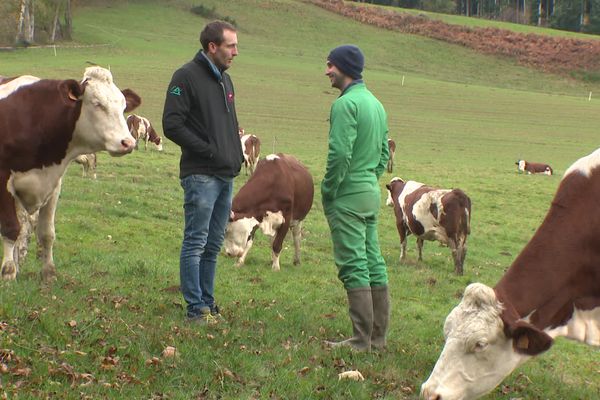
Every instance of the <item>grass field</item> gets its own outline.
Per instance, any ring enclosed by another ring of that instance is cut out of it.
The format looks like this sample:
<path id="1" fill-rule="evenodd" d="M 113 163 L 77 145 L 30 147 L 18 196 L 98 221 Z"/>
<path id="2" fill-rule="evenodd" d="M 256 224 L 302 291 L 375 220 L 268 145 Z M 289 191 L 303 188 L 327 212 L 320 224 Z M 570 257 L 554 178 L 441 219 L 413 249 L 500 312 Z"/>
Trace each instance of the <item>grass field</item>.
<path id="1" fill-rule="evenodd" d="M 325 167 L 329 106 L 338 95 L 324 75 L 324 61 L 330 49 L 342 43 L 357 43 L 366 52 L 365 82 L 383 103 L 389 115 L 390 135 L 398 143 L 395 172 L 382 177 L 381 188 L 395 175 L 440 186 L 463 188 L 473 201 L 472 233 L 463 277 L 454 276 L 450 250 L 426 242 L 423 263 L 417 263 L 414 238 L 409 239 L 408 264 L 398 264 L 399 246 L 392 210 L 382 205 L 379 230 L 382 250 L 389 267 L 393 311 L 387 352 L 364 354 L 323 348 L 322 340 L 350 335 L 345 294 L 336 276 L 327 226 L 318 194 L 304 226 L 303 265 L 292 267 L 293 246 L 286 240 L 279 273 L 271 272 L 268 240 L 260 235 L 243 268 L 235 268 L 233 259 L 219 258 L 216 295 L 228 323 L 202 329 L 184 324 L 184 302 L 175 287 L 179 284 L 178 262 L 182 228 L 182 193 L 178 178 L 179 147 L 167 141 L 164 153 L 140 150 L 120 159 L 99 153 L 98 180 L 83 179 L 79 165 L 71 166 L 65 177 L 56 219 L 55 260 L 60 277 L 50 288 L 40 282 L 33 249 L 16 282 L 0 282 L 0 350 L 9 371 L 0 375 L 1 390 L 8 399 L 67 398 L 212 399 L 413 399 L 432 368 L 443 345 L 442 327 L 445 316 L 457 304 L 465 286 L 476 280 L 493 286 L 539 226 L 565 169 L 574 161 L 598 148 L 599 102 L 600 87 L 516 66 L 511 60 L 486 57 L 428 39 L 385 31 L 344 19 L 302 2 L 287 0 L 242 0 L 226 2 L 202 1 L 239 24 L 240 54 L 230 71 L 235 83 L 239 124 L 262 139 L 263 155 L 274 151 L 294 154 L 307 165 L 318 185 Z M 80 77 L 87 61 L 110 67 L 120 88 L 133 87 L 144 99 L 138 113 L 149 118 L 159 130 L 165 91 L 173 71 L 196 54 L 199 32 L 207 21 L 188 12 L 190 1 L 127 1 L 119 5 L 78 8 L 74 19 L 76 47 L 38 48 L 0 54 L 0 75 L 32 74 L 47 77 Z M 485 399 L 595 399 L 600 397 L 600 358 L 597 349 L 559 339 L 550 351 L 520 367 Z M 517 175 L 514 163 L 519 158 L 550 163 L 557 174 L 551 177 Z M 365 382 L 338 381 L 337 372 L 358 368 L 366 378 Z M 177 356 L 171 360 L 160 356 L 165 346 L 177 347 Z M 235 183 L 237 189 L 247 180 L 242 173 Z"/>

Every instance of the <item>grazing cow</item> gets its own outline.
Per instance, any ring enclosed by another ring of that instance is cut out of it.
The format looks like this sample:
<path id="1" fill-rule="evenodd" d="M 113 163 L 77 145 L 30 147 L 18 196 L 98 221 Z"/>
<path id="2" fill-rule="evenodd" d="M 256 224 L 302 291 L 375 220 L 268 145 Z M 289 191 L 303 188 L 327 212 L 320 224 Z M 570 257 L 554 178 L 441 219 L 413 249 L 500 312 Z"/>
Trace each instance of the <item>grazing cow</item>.
<path id="1" fill-rule="evenodd" d="M 417 237 L 417 244 L 420 262 L 422 259 L 422 249 L 424 240 L 435 240 L 450 247 L 452 251 L 456 273 L 462 276 L 464 261 L 467 249 L 466 244 L 467 237 L 470 233 L 471 202 L 468 196 L 460 189 L 438 189 L 413 181 L 405 182 L 395 176 L 387 186 L 388 192 L 388 198 L 386 204 L 394 208 L 396 219 L 396 225 L 400 236 L 401 248 L 400 261 L 405 260 L 407 236 L 412 233 Z"/>
<path id="2" fill-rule="evenodd" d="M 304 165 L 292 156 L 279 153 L 269 155 L 258 163 L 256 171 L 239 191 L 233 199 L 231 218 L 226 230 L 224 248 L 227 255 L 231 257 L 238 257 L 238 265 L 242 265 L 252 245 L 255 232 L 260 228 L 264 234 L 272 237 L 272 268 L 275 272 L 280 270 L 279 259 L 283 241 L 291 226 L 295 248 L 294 261 L 295 266 L 300 263 L 300 246 L 301 224 L 311 208 L 313 200 L 314 189 L 312 177 Z"/>
<path id="3" fill-rule="evenodd" d="M 123 112 L 135 109 L 141 102 L 139 96 L 129 89 L 121 90 L 114 84 L 110 71 L 100 67 L 90 67 L 85 70 L 82 82 L 74 80 L 50 80 L 27 76 L 4 80 L 0 87 L 0 227 L 4 248 L 1 272 L 3 279 L 12 280 L 16 278 L 18 266 L 14 258 L 15 244 L 21 231 L 17 210 L 22 206 L 29 215 L 39 212 L 36 234 L 38 242 L 38 252 L 43 263 L 42 276 L 45 280 L 53 279 L 56 271 L 53 263 L 52 248 L 55 236 L 54 227 L 54 217 L 63 175 L 70 162 L 80 155 L 106 150 L 113 156 L 123 155 L 133 151 L 135 143 L 128 130 Z"/>
<path id="4" fill-rule="evenodd" d="M 95 153 L 91 153 L 89 154 L 83 154 L 78 156 L 74 159 L 75 163 L 82 165 L 83 172 L 81 176 L 86 177 L 91 171 L 93 179 L 97 178 L 96 172 L 97 164 L 97 157 Z"/>
<path id="5" fill-rule="evenodd" d="M 388 138 L 389 157 L 387 165 L 387 170 L 389 173 L 393 173 L 394 159 L 396 148 L 396 144 L 394 140 L 390 138 Z"/>
<path id="6" fill-rule="evenodd" d="M 248 170 L 250 170 L 250 174 L 253 174 L 257 163 L 259 159 L 260 149 L 260 142 L 259 138 L 255 135 L 251 134 L 243 134 L 240 138 L 243 150 L 245 171 L 246 175 L 248 175 Z M 244 133 L 243 129 L 239 132 Z"/>
<path id="7" fill-rule="evenodd" d="M 553 170 L 549 165 L 541 163 L 537 163 L 529 162 L 524 160 L 520 160 L 515 163 L 517 166 L 519 172 L 523 172 L 529 174 L 545 174 L 549 176 L 553 174 Z"/>
<path id="8" fill-rule="evenodd" d="M 475 399 L 492 390 L 521 363 L 551 348 L 554 338 L 561 336 L 596 346 L 600 345 L 600 148 L 593 153 L 578 160 L 566 171 L 545 218 L 531 239 L 493 289 L 480 283 L 471 284 L 466 288 L 461 303 L 447 316 L 444 328 L 445 346 L 429 378 L 422 386 L 422 397 L 429 400 Z"/>
<path id="9" fill-rule="evenodd" d="M 134 114 L 132 114 L 127 117 L 127 125 L 129 129 L 131 134 L 136 140 L 136 150 L 137 148 L 137 144 L 139 140 L 144 140 L 145 150 L 147 150 L 148 142 L 153 143 L 156 147 L 158 151 L 163 151 L 162 138 L 158 135 L 148 119 L 144 117 Z"/>

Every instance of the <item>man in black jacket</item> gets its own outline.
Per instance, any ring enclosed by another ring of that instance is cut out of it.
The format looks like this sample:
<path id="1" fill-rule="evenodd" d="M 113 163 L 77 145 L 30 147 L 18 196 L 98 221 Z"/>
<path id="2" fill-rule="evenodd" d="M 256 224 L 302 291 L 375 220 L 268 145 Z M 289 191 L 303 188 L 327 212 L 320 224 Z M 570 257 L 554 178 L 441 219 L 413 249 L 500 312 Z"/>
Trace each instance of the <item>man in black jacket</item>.
<path id="1" fill-rule="evenodd" d="M 220 315 L 214 297 L 214 285 L 217 257 L 221 247 L 230 212 L 233 188 L 233 178 L 238 175 L 243 159 L 234 99 L 234 88 L 230 77 L 225 71 L 230 67 L 234 57 L 238 55 L 236 30 L 229 22 L 213 21 L 205 26 L 200 36 L 202 48 L 191 61 L 181 67 L 174 73 L 168 88 L 163 113 L 163 128 L 165 136 L 181 147 L 180 178 L 184 193 L 185 226 L 180 258 L 180 273 L 181 291 L 186 302 L 188 320 L 202 324 L 214 322 Z"/>

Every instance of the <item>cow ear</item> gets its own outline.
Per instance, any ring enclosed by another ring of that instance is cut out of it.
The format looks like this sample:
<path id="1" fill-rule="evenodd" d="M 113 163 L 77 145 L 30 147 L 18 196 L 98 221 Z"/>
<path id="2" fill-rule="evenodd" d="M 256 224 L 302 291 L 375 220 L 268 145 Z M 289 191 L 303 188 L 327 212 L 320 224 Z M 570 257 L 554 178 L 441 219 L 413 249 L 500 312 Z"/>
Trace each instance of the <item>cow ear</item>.
<path id="1" fill-rule="evenodd" d="M 392 190 L 391 187 L 391 185 L 390 184 L 386 184 L 386 188 L 390 191 Z"/>
<path id="2" fill-rule="evenodd" d="M 553 345 L 553 339 L 547 334 L 529 323 L 522 321 L 518 321 L 511 329 L 511 335 L 513 339 L 513 348 L 516 352 L 532 356 L 537 355 L 548 350 Z"/>
<path id="3" fill-rule="evenodd" d="M 84 89 L 77 81 L 71 79 L 60 82 L 59 87 L 60 92 L 64 95 L 62 97 L 67 104 L 71 104 L 74 102 L 78 101 L 80 97 L 83 93 Z"/>
<path id="4" fill-rule="evenodd" d="M 137 108 L 141 103 L 141 99 L 139 95 L 136 94 L 133 90 L 129 89 L 123 89 L 122 92 L 125 98 L 126 102 L 126 107 L 124 111 L 126 112 L 130 112 Z"/>

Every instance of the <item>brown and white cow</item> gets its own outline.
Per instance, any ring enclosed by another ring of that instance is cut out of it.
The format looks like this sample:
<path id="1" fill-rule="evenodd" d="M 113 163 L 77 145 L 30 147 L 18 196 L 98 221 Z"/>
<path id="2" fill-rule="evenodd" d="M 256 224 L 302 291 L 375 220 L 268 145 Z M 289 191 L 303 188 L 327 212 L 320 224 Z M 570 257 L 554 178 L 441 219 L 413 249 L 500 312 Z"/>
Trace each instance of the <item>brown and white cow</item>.
<path id="1" fill-rule="evenodd" d="M 422 259 L 422 249 L 424 240 L 436 240 L 445 245 L 449 246 L 452 252 L 456 273 L 462 275 L 467 248 L 466 243 L 470 231 L 471 203 L 469 198 L 461 189 L 439 189 L 414 181 L 405 181 L 395 176 L 387 186 L 388 196 L 386 204 L 393 207 L 396 218 L 396 225 L 400 236 L 401 248 L 400 261 L 404 260 L 406 253 L 407 236 L 412 233 L 417 237 L 417 244 L 420 262 Z"/>
<path id="2" fill-rule="evenodd" d="M 78 155 L 74 160 L 75 163 L 82 165 L 82 177 L 86 177 L 88 174 L 92 174 L 93 179 L 97 179 L 96 168 L 97 170 L 97 157 L 95 153 L 91 153 L 87 154 Z"/>
<path id="3" fill-rule="evenodd" d="M 259 159 L 260 151 L 260 142 L 259 138 L 255 135 L 251 134 L 245 134 L 243 128 L 240 132 L 243 134 L 240 138 L 242 146 L 244 158 L 244 162 L 245 172 L 247 176 L 249 170 L 252 175 L 253 174 L 257 163 Z"/>
<path id="4" fill-rule="evenodd" d="M 444 328 L 445 346 L 429 378 L 422 386 L 421 396 L 428 400 L 476 399 L 494 388 L 520 364 L 550 348 L 554 338 L 561 336 L 596 346 L 600 345 L 600 148 L 593 153 L 576 161 L 565 173 L 544 220 L 531 239 L 493 289 L 481 283 L 470 284 L 465 290 L 462 300 L 447 317 Z"/>
<path id="5" fill-rule="evenodd" d="M 389 157 L 387 165 L 387 170 L 389 173 L 393 173 L 394 159 L 396 148 L 396 144 L 394 140 L 390 138 L 388 138 Z"/>
<path id="6" fill-rule="evenodd" d="M 63 175 L 70 162 L 80 155 L 105 150 L 115 157 L 129 153 L 134 149 L 135 142 L 128 131 L 123 111 L 132 110 L 140 104 L 141 98 L 129 89 L 121 90 L 117 88 L 109 71 L 97 66 L 86 68 L 82 81 L 41 79 L 31 76 L 23 76 L 4 80 L 0 87 L 0 228 L 4 250 L 1 271 L 3 279 L 12 280 L 16 278 L 18 266 L 14 258 L 15 243 L 21 230 L 16 208 L 23 207 L 30 216 L 39 211 L 36 233 L 39 253 L 43 262 L 42 277 L 47 280 L 55 276 L 52 249 L 55 236 L 54 217 Z"/>
<path id="7" fill-rule="evenodd" d="M 158 151 L 163 151 L 162 138 L 158 135 L 150 122 L 147 118 L 134 114 L 132 114 L 127 117 L 127 125 L 131 134 L 136 140 L 136 150 L 138 141 L 143 140 L 144 142 L 144 149 L 147 150 L 148 142 L 153 143 Z"/>
<path id="8" fill-rule="evenodd" d="M 272 268 L 275 272 L 280 270 L 279 258 L 284 238 L 291 226 L 295 251 L 293 264 L 298 265 L 300 261 L 301 224 L 312 207 L 314 191 L 313 180 L 311 175 L 304 165 L 291 155 L 279 153 L 269 155 L 264 159 L 260 160 L 255 172 L 233 198 L 231 219 L 227 227 L 224 242 L 225 253 L 231 257 L 238 257 L 238 265 L 242 265 L 252 245 L 255 232 L 259 228 L 264 234 L 272 237 Z"/>
<path id="9" fill-rule="evenodd" d="M 541 174 L 552 175 L 553 171 L 551 167 L 547 164 L 530 162 L 524 160 L 520 160 L 515 163 L 519 172 L 530 174 Z"/>

